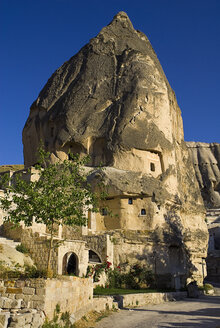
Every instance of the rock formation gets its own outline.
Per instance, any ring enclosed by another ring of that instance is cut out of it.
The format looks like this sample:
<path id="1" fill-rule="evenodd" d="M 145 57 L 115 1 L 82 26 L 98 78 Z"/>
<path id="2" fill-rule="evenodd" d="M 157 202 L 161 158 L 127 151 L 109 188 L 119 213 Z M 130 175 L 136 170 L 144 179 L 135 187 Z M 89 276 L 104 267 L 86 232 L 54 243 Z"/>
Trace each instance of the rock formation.
<path id="1" fill-rule="evenodd" d="M 194 168 L 201 192 L 206 208 L 220 208 L 220 144 L 216 143 L 211 143 L 191 142 L 187 142 L 187 146 L 194 166 Z"/>
<path id="2" fill-rule="evenodd" d="M 47 150 L 51 152 L 51 162 L 67 159 L 69 150 L 73 153 L 89 154 L 91 158 L 90 166 L 95 167 L 103 164 L 107 169 L 103 172 L 91 173 L 90 179 L 94 184 L 101 174 L 109 188 L 107 202 L 115 217 L 108 216 L 103 212 L 96 219 L 96 230 L 102 231 L 118 229 L 127 230 L 140 230 L 141 239 L 135 241 L 135 234 L 120 241 L 128 246 L 119 247 L 115 255 L 115 263 L 125 262 L 133 256 L 137 259 L 140 254 L 136 254 L 138 247 L 130 244 L 136 242 L 142 245 L 142 258 L 146 257 L 149 250 L 155 249 L 160 254 L 164 253 L 164 261 L 162 254 L 160 268 L 158 274 L 177 274 L 183 277 L 182 285 L 188 276 L 201 281 L 202 277 L 201 258 L 206 256 L 208 235 L 206 225 L 204 221 L 205 211 L 193 169 L 184 140 L 181 113 L 174 94 L 167 80 L 157 57 L 147 37 L 141 32 L 134 29 L 128 17 L 124 12 L 120 12 L 106 27 L 74 56 L 60 67 L 51 77 L 30 109 L 30 113 L 23 131 L 24 159 L 26 167 L 35 164 L 37 148 L 41 139 Z"/>

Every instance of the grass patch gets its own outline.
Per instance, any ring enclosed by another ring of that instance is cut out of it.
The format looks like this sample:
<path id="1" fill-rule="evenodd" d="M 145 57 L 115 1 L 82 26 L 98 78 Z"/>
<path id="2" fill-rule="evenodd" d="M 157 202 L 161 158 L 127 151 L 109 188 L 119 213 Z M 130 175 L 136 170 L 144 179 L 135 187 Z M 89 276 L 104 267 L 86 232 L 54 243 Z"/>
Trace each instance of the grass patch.
<path id="1" fill-rule="evenodd" d="M 93 294 L 96 295 L 116 295 L 131 294 L 146 293 L 150 293 L 167 292 L 171 292 L 175 290 L 171 290 L 149 289 L 133 289 L 107 288 L 106 288 L 98 286 L 94 289 Z"/>
<path id="2" fill-rule="evenodd" d="M 29 252 L 29 250 L 22 244 L 20 244 L 16 246 L 16 250 L 24 254 L 28 254 Z"/>
<path id="3" fill-rule="evenodd" d="M 79 321 L 78 321 L 74 324 L 74 328 L 95 328 L 98 322 L 102 320 L 103 318 L 107 317 L 113 313 L 117 311 L 114 310 L 107 310 L 99 312 L 93 311 L 86 314 L 86 321 L 83 316 Z"/>

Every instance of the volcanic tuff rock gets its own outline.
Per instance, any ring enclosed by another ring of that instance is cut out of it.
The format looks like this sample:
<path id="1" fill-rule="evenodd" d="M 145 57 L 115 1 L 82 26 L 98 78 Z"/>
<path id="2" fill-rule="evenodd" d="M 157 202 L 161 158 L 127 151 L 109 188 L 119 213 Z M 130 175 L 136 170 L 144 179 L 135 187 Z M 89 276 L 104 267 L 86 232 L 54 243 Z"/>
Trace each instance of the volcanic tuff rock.
<path id="1" fill-rule="evenodd" d="M 30 114 L 23 131 L 24 155 L 25 166 L 30 166 L 36 162 L 35 154 L 41 137 L 49 150 L 52 151 L 55 157 L 63 159 L 70 148 L 75 152 L 89 152 L 93 157 L 93 165 L 97 164 L 97 156 L 101 157 L 102 162 L 107 165 L 113 164 L 115 153 L 129 150 L 133 148 L 158 152 L 164 149 L 170 151 L 173 147 L 173 138 L 179 143 L 183 138 L 182 122 L 179 109 L 176 103 L 175 96 L 170 87 L 150 42 L 144 34 L 134 29 L 130 21 L 125 13 L 119 13 L 108 26 L 103 28 L 101 32 L 85 46 L 73 57 L 62 65 L 51 77 L 31 107 Z M 174 110 L 170 111 L 171 104 Z"/>
<path id="2" fill-rule="evenodd" d="M 201 192 L 204 202 L 207 208 L 220 208 L 220 144 L 216 143 L 211 143 L 191 142 L 187 142 L 187 146 L 194 166 L 194 168 Z"/>
<path id="3" fill-rule="evenodd" d="M 206 256 L 208 234 L 204 219 L 205 211 L 193 168 L 183 136 L 183 130 L 181 114 L 174 93 L 167 80 L 157 57 L 147 37 L 141 32 L 134 29 L 128 17 L 124 12 L 120 12 L 114 18 L 110 24 L 102 29 L 101 32 L 68 61 L 63 64 L 51 77 L 30 109 L 30 113 L 23 131 L 24 157 L 25 166 L 35 165 L 37 147 L 42 139 L 47 150 L 51 152 L 51 162 L 67 159 L 69 150 L 74 153 L 89 154 L 91 158 L 90 166 L 99 166 L 102 162 L 107 168 L 103 174 L 107 184 L 111 186 L 111 196 L 126 195 L 139 195 L 140 202 L 144 202 L 146 196 L 153 205 L 151 215 L 154 222 L 153 227 L 160 226 L 162 230 L 166 228 L 175 235 L 175 229 L 169 229 L 168 224 L 182 230 L 180 234 L 182 240 L 179 244 L 187 254 L 188 261 L 191 265 L 191 274 L 201 275 L 201 257 Z M 139 224 L 141 218 L 132 216 L 134 225 Z M 142 220 L 142 226 L 149 230 L 149 225 Z M 98 175 L 93 173 L 89 178 L 94 181 Z"/>

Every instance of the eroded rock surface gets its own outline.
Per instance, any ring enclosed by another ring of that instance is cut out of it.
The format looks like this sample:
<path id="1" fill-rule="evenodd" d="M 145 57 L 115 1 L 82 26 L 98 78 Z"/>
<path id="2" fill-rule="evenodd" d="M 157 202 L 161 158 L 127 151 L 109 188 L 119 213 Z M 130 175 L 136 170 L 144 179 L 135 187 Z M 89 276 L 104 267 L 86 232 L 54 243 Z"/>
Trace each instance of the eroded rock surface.
<path id="1" fill-rule="evenodd" d="M 187 142 L 187 146 L 194 166 L 194 168 L 201 192 L 206 208 L 220 208 L 220 144 L 216 143 Z"/>
<path id="2" fill-rule="evenodd" d="M 174 272 L 185 277 L 191 277 L 201 281 L 202 277 L 201 258 L 206 256 L 208 236 L 205 220 L 205 210 L 191 161 L 184 140 L 181 113 L 174 94 L 167 80 L 155 53 L 147 37 L 141 32 L 134 29 L 128 17 L 123 11 L 114 17 L 113 21 L 75 55 L 61 66 L 51 77 L 31 107 L 29 116 L 23 131 L 24 157 L 25 166 L 33 165 L 37 161 L 36 156 L 37 147 L 42 139 L 47 150 L 51 152 L 51 162 L 67 159 L 69 150 L 74 153 L 87 154 L 91 156 L 90 166 L 95 167 L 102 164 L 108 168 L 102 174 L 109 191 L 108 205 L 113 211 L 118 211 L 117 219 L 105 215 L 96 218 L 96 229 L 102 230 L 117 229 L 145 230 L 145 234 L 156 232 L 153 244 L 161 252 L 165 244 L 169 249 L 171 254 L 166 263 L 161 263 L 161 272 Z M 99 172 L 90 174 L 90 179 L 94 182 L 99 176 Z M 131 246 L 132 240 L 126 249 L 127 254 L 131 252 L 137 258 Z M 134 197 L 133 203 L 129 203 L 127 197 Z"/>
<path id="3" fill-rule="evenodd" d="M 55 158 L 66 159 L 69 148 L 74 152 L 90 153 L 92 157 L 92 165 L 97 165 L 101 162 L 107 165 L 111 165 L 118 162 L 120 166 L 126 166 L 130 169 L 129 163 L 122 163 L 125 150 L 131 158 L 140 156 L 132 150 L 144 150 L 159 156 L 162 150 L 170 151 L 173 147 L 173 136 L 179 143 L 183 139 L 182 122 L 179 109 L 176 103 L 175 96 L 168 83 L 155 53 L 146 36 L 142 33 L 134 29 L 129 19 L 125 13 L 119 13 L 108 26 L 103 28 L 97 37 L 93 39 L 68 61 L 63 64 L 51 77 L 31 107 L 30 114 L 23 131 L 24 155 L 25 166 L 30 166 L 36 162 L 35 156 L 41 137 L 47 148 L 52 152 Z M 174 110 L 170 111 L 170 102 Z"/>

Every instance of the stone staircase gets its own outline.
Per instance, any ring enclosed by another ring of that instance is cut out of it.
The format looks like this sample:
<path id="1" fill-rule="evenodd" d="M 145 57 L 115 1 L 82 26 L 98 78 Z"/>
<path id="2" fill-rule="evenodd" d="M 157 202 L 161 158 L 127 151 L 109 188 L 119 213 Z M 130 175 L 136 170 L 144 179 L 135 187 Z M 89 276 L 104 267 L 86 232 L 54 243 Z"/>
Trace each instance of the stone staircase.
<path id="1" fill-rule="evenodd" d="M 16 242 L 10 239 L 6 238 L 2 236 L 0 236 L 0 245 L 3 244 L 1 245 L 6 245 L 12 247 L 12 248 L 16 248 L 16 246 L 20 244 L 20 242 Z"/>

